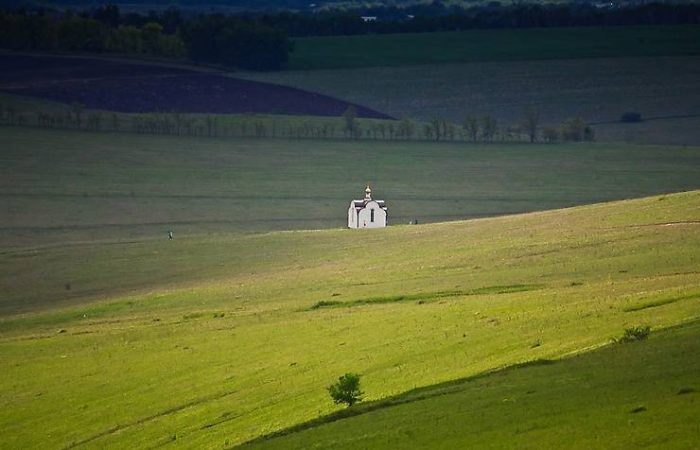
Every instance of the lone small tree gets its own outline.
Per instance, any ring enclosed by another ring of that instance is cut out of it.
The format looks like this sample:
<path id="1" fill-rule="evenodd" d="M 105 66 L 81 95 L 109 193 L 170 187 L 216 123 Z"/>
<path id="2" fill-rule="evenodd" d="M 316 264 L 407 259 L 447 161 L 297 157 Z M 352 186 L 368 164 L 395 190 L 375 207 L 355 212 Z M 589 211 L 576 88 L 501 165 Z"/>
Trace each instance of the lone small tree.
<path id="1" fill-rule="evenodd" d="M 339 377 L 337 382 L 328 387 L 328 391 L 335 404 L 345 403 L 350 407 L 357 402 L 361 400 L 363 393 L 360 389 L 360 375 L 353 373 L 347 373 L 340 377 Z"/>
<path id="2" fill-rule="evenodd" d="M 479 131 L 479 126 L 478 119 L 473 116 L 468 116 L 465 120 L 463 124 L 463 128 L 472 141 L 476 142 L 478 137 Z"/>
<path id="3" fill-rule="evenodd" d="M 482 118 L 482 136 L 485 141 L 491 141 L 496 134 L 498 128 L 497 121 L 493 116 L 487 115 Z"/>
<path id="4" fill-rule="evenodd" d="M 522 125 L 528 136 L 531 143 L 533 143 L 537 140 L 537 136 L 539 125 L 539 112 L 532 108 L 528 108 L 523 111 L 523 121 Z"/>
<path id="5" fill-rule="evenodd" d="M 358 126 L 357 121 L 357 109 L 354 105 L 350 105 L 345 111 L 342 115 L 345 123 L 345 130 L 346 136 L 355 137 Z"/>
<path id="6" fill-rule="evenodd" d="M 81 103 L 77 102 L 73 102 L 71 105 L 71 111 L 73 115 L 74 113 L 75 119 L 75 123 L 79 129 L 81 127 L 82 119 L 82 114 L 84 110 L 85 106 Z"/>

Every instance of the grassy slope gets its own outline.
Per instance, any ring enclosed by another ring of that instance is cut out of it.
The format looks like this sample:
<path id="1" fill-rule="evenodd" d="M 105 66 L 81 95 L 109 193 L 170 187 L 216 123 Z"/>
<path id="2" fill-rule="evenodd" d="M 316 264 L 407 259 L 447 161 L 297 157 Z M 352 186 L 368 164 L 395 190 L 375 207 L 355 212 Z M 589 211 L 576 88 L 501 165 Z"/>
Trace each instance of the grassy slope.
<path id="1" fill-rule="evenodd" d="M 60 244 L 93 239 L 128 240 L 165 235 L 170 227 L 178 238 L 194 234 L 344 226 L 347 201 L 361 194 L 365 183 L 372 182 L 377 196 L 388 200 L 391 224 L 406 223 L 413 217 L 426 222 L 537 210 L 700 188 L 700 148 L 658 147 L 593 144 L 552 146 L 544 145 L 487 145 L 386 142 L 295 141 L 186 138 L 0 127 L 0 140 L 3 144 L 0 176 L 0 242 L 5 249 Z M 4 254 L 5 265 L 20 262 L 9 254 Z M 54 280 L 62 285 L 70 280 Z"/>
<path id="2" fill-rule="evenodd" d="M 63 297 L 63 286 L 42 285 L 41 278 L 66 272 L 92 286 L 83 300 L 101 300 L 90 305 L 3 318 L 0 322 L 0 353 L 4 365 L 0 382 L 0 447 L 61 447 L 82 442 L 88 447 L 144 447 L 176 441 L 188 446 L 232 445 L 333 411 L 324 386 L 348 370 L 361 372 L 369 401 L 534 358 L 553 358 L 604 344 L 628 326 L 646 324 L 658 329 L 699 317 L 700 191 L 689 193 L 515 216 L 419 226 L 403 226 L 368 232 L 338 230 L 214 236 L 184 239 L 47 247 L 35 252 L 8 252 L 2 272 L 28 265 L 2 281 L 4 295 L 19 303 L 36 288 L 45 303 Z M 534 290 L 501 294 L 498 287 L 482 290 L 483 294 L 441 297 L 438 292 L 530 284 Z M 423 300 L 357 305 L 358 300 L 420 293 Z M 143 279 L 149 286 L 142 294 L 120 295 L 119 291 L 129 279 Z M 316 301 L 327 300 L 355 302 L 356 306 L 309 310 Z"/>
<path id="3" fill-rule="evenodd" d="M 482 377 L 421 390 L 391 399 L 399 405 L 369 412 L 347 419 L 250 446 L 254 448 L 378 448 L 487 448 L 491 449 L 512 448 L 526 449 L 555 448 L 640 448 L 691 449 L 700 444 L 700 426 L 696 419 L 700 413 L 698 374 L 700 370 L 700 358 L 688 356 L 700 353 L 700 321 L 654 334 L 649 342 L 613 346 L 550 365 L 539 365 L 501 371 Z M 357 414 L 376 405 L 357 406 Z"/>
<path id="4" fill-rule="evenodd" d="M 295 47 L 290 60 L 290 69 L 328 69 L 383 66 L 398 66 L 416 64 L 434 64 L 454 62 L 515 61 L 547 59 L 591 58 L 598 57 L 696 55 L 700 53 L 700 26 L 681 26 L 588 27 L 491 30 L 475 30 L 452 32 L 299 38 L 294 41 Z"/>

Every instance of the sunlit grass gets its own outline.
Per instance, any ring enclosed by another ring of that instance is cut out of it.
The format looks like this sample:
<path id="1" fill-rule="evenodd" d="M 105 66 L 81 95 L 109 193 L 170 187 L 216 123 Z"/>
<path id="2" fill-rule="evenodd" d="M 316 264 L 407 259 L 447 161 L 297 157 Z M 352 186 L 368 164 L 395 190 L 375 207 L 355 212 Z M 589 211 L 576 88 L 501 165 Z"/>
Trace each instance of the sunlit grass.
<path id="1" fill-rule="evenodd" d="M 4 365 L 0 382 L 2 441 L 3 447 L 62 447 L 83 442 L 86 447 L 143 447 L 177 441 L 187 446 L 228 446 L 332 412 L 337 408 L 329 399 L 325 387 L 346 371 L 360 372 L 368 401 L 530 360 L 551 359 L 605 345 L 631 326 L 651 326 L 654 331 L 699 317 L 697 290 L 700 279 L 700 193 L 693 192 L 515 216 L 416 226 L 399 226 L 368 232 L 345 230 L 280 232 L 250 235 L 215 235 L 180 239 L 42 247 L 20 271 L 12 250 L 2 255 L 4 301 L 20 304 L 24 298 L 37 298 L 43 311 L 4 316 L 0 321 L 0 353 Z M 413 299 L 308 310 L 322 300 L 349 301 L 402 297 Z M 679 299 L 656 307 L 627 311 L 633 306 L 671 298 Z M 72 306 L 65 307 L 65 283 L 71 280 Z M 462 293 L 421 302 L 417 299 L 442 292 Z M 534 286 L 538 289 L 508 292 L 503 286 Z"/>

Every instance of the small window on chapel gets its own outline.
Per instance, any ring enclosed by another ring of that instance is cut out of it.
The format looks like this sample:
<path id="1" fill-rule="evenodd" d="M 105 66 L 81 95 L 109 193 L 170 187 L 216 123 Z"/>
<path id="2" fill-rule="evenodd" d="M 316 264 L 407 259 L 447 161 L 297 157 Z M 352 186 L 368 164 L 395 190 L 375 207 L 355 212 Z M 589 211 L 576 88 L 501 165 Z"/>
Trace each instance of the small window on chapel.
<path id="1" fill-rule="evenodd" d="M 376 210 L 372 209 L 370 211 L 370 222 L 374 222 L 375 220 L 375 211 Z"/>

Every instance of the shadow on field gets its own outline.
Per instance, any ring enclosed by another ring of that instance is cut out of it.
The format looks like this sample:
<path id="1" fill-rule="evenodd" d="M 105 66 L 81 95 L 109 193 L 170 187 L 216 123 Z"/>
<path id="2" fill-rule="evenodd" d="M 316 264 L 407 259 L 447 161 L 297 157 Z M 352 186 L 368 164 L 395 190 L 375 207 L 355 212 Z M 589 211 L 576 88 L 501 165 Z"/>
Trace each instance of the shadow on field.
<path id="1" fill-rule="evenodd" d="M 497 368 L 467 377 L 433 385 L 414 389 L 391 397 L 359 404 L 300 424 L 247 441 L 231 448 L 245 448 L 274 439 L 353 417 L 373 412 L 380 409 L 393 407 L 447 395 L 456 394 L 466 390 L 471 387 L 471 383 L 493 376 L 505 376 L 525 368 L 539 366 L 548 366 L 572 361 L 587 354 L 600 353 L 583 350 L 555 359 L 537 359 Z M 700 322 L 695 318 L 687 322 L 654 331 L 654 335 L 674 336 L 677 331 L 696 328 Z M 685 386 L 675 391 L 675 395 L 686 395 L 696 392 L 694 387 Z M 667 348 L 656 345 L 654 354 L 667 354 Z M 601 362 L 596 358 L 593 362 L 589 359 L 583 364 L 594 367 Z M 627 412 L 634 414 L 645 411 L 646 407 L 642 406 Z M 594 347 L 599 351 L 602 347 L 611 348 L 612 342 Z M 634 347 L 626 347 L 627 351 L 636 354 Z M 628 368 L 623 362 L 615 369 Z M 613 352 L 613 356 L 616 360 L 620 355 Z M 672 346 L 677 341 L 671 340 Z M 691 336 L 690 343 L 695 340 Z"/>
<path id="2" fill-rule="evenodd" d="M 357 404 L 353 406 L 279 431 L 264 435 L 231 448 L 243 448 L 264 441 L 288 435 L 334 422 L 372 412 L 381 409 L 388 408 L 450 394 L 464 390 L 468 383 L 496 374 L 506 374 L 512 371 L 531 366 L 540 366 L 556 364 L 559 360 L 543 359 L 533 360 L 498 368 L 471 376 L 429 386 L 417 388 L 388 398 Z"/>

